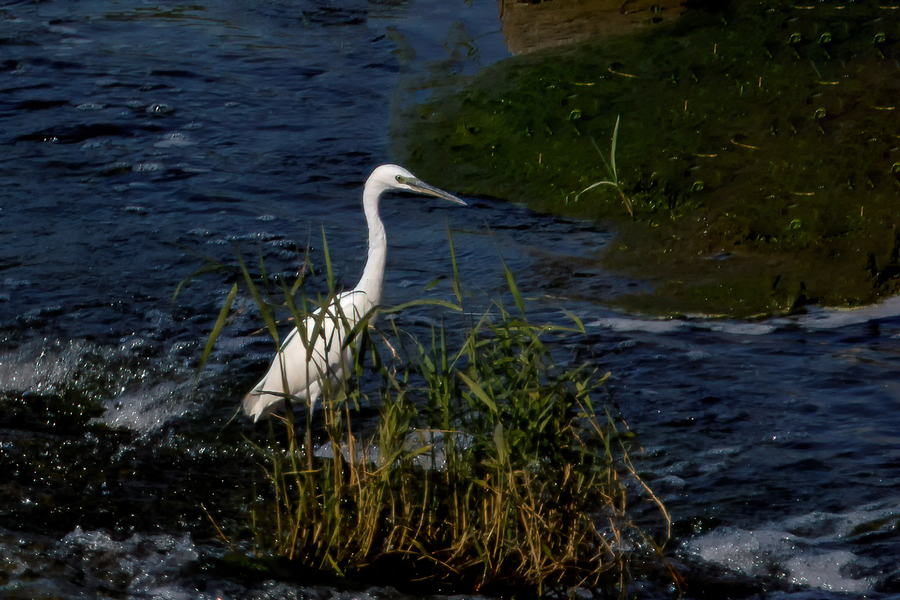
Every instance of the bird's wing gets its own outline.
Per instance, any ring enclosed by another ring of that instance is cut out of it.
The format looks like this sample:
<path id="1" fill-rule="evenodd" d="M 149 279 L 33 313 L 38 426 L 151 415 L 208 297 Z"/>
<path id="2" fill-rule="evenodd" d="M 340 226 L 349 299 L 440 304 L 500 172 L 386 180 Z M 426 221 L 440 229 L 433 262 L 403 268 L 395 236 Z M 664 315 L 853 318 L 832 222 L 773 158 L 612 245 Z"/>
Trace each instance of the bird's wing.
<path id="1" fill-rule="evenodd" d="M 301 326 L 293 329 L 286 337 L 266 374 L 260 381 L 243 399 L 243 411 L 256 420 L 276 410 L 283 405 L 285 394 L 314 403 L 320 395 L 324 386 L 337 384 L 346 372 L 347 353 L 343 347 L 344 338 L 358 320 L 357 312 L 352 302 L 346 302 L 347 293 L 340 296 L 323 312 L 321 308 L 305 319 Z"/>

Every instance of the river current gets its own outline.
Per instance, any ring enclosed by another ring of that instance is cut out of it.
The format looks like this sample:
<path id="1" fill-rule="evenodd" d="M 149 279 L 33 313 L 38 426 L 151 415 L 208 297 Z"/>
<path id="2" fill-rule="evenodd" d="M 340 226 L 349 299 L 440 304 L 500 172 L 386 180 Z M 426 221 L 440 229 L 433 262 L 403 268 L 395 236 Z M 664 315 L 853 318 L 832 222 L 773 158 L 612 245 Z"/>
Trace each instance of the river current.
<path id="1" fill-rule="evenodd" d="M 228 487 L 240 464 L 252 464 L 238 432 L 221 433 L 271 351 L 249 316 L 237 321 L 198 380 L 194 366 L 231 282 L 223 275 L 196 280 L 173 302 L 174 288 L 209 256 L 223 261 L 263 255 L 274 272 L 295 273 L 307 245 L 320 257 L 324 229 L 338 281 L 352 287 L 362 268 L 366 233 L 358 195 L 371 167 L 390 160 L 391 111 L 422 74 L 470 72 L 508 56 L 494 2 L 325 0 L 172 4 L 51 0 L 0 5 L 0 568 L 0 594 L 22 597 L 401 597 L 389 588 L 356 591 L 227 573 L 217 562 L 223 551 L 203 512 L 226 515 L 237 490 Z M 489 199 L 469 198 L 470 208 L 456 208 L 423 198 L 392 196 L 381 205 L 390 247 L 385 302 L 395 304 L 418 298 L 433 279 L 450 273 L 446 230 L 452 230 L 464 283 L 488 298 L 505 289 L 500 255 L 516 274 L 535 320 L 564 320 L 563 308 L 580 316 L 588 336 L 573 343 L 572 356 L 612 372 L 610 394 L 643 444 L 637 467 L 664 501 L 675 522 L 669 556 L 704 584 L 687 591 L 697 597 L 887 597 L 900 592 L 900 302 L 853 311 L 811 309 L 808 314 L 764 321 L 656 320 L 619 314 L 604 307 L 604 300 L 640 285 L 601 271 L 596 260 L 613 233 Z M 413 330 L 428 316 L 400 315 Z M 202 512 L 195 501 L 206 487 L 212 491 Z M 449 297 L 449 286 L 437 285 L 426 293 Z"/>

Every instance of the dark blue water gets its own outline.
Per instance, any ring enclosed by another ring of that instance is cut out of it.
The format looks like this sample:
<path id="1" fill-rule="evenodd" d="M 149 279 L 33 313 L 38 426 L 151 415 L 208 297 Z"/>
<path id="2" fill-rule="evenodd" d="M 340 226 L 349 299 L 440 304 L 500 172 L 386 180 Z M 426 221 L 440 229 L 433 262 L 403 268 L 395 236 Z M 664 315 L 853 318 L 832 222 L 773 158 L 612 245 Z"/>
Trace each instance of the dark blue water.
<path id="1" fill-rule="evenodd" d="M 128 2 L 18 2 L 0 8 L 0 471 L 0 548 L 5 560 L 0 590 L 33 597 L 70 596 L 110 589 L 126 597 L 281 597 L 299 592 L 330 596 L 334 591 L 285 581 L 230 579 L 213 567 L 220 547 L 195 499 L 208 488 L 207 505 L 227 524 L 242 518 L 228 510 L 245 491 L 228 485 L 254 465 L 237 432 L 222 429 L 270 352 L 250 313 L 237 319 L 201 378 L 194 378 L 195 361 L 231 281 L 225 273 L 196 281 L 173 303 L 174 288 L 209 256 L 222 260 L 263 255 L 274 272 L 294 274 L 307 247 L 320 259 L 324 227 L 338 280 L 352 287 L 361 270 L 366 239 L 358 195 L 368 169 L 391 160 L 389 130 L 393 111 L 424 74 L 469 72 L 505 56 L 496 5 L 453 0 L 400 2 L 328 1 L 162 5 Z M 395 196 L 382 203 L 390 244 L 386 302 L 451 295 L 448 285 L 422 291 L 435 277 L 450 274 L 446 230 L 453 229 L 463 280 L 476 297 L 496 297 L 505 287 L 499 253 L 515 271 L 535 320 L 560 320 L 565 307 L 586 323 L 589 335 L 571 346 L 572 361 L 589 361 L 612 372 L 610 395 L 645 446 L 638 468 L 670 508 L 676 537 L 669 554 L 689 572 L 711 572 L 709 590 L 738 579 L 740 594 L 815 597 L 834 592 L 883 596 L 900 591 L 900 305 L 862 312 L 829 312 L 760 323 L 649 320 L 618 315 L 603 307 L 604 300 L 637 286 L 600 270 L 596 260 L 612 233 L 479 198 L 462 210 L 419 198 Z M 413 331 L 424 315 L 400 315 Z"/>

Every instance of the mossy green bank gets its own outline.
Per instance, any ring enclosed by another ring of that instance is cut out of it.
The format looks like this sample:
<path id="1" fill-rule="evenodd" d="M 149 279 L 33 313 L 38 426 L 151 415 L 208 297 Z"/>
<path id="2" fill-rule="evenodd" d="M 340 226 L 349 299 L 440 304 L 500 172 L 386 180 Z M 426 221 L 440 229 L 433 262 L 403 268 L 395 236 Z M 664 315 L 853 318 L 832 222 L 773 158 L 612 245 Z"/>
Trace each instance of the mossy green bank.
<path id="1" fill-rule="evenodd" d="M 463 193 L 491 196 L 527 204 L 536 209 L 616 226 L 620 236 L 602 256 L 607 267 L 653 284 L 654 292 L 623 297 L 619 302 L 633 310 L 662 314 L 694 313 L 745 316 L 790 312 L 810 303 L 849 306 L 873 302 L 900 289 L 898 216 L 900 199 L 900 5 L 880 2 L 734 2 L 718 12 L 694 11 L 671 25 L 571 48 L 506 59 L 452 85 L 423 82 L 433 92 L 429 101 L 400 108 L 393 128 L 398 153 L 424 179 Z M 595 182 L 611 179 L 600 152 L 608 159 L 616 119 L 620 119 L 616 148 L 618 187 L 600 186 L 578 195 Z M 634 209 L 631 217 L 620 190 Z"/>

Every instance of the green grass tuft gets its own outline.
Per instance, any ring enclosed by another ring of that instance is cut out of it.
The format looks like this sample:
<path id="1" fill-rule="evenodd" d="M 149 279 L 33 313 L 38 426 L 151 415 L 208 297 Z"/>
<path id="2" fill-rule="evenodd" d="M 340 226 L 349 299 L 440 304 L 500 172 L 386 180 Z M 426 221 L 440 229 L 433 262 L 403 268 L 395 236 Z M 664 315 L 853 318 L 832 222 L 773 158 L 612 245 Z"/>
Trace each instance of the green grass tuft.
<path id="1" fill-rule="evenodd" d="M 662 521 L 669 522 L 664 507 L 637 475 L 627 454 L 634 437 L 614 411 L 594 406 L 608 376 L 589 365 L 566 367 L 554 361 L 554 349 L 585 333 L 576 317 L 568 327 L 532 324 L 525 316 L 526 304 L 509 269 L 505 268 L 515 314 L 498 301 L 480 316 L 467 312 L 453 257 L 455 302 L 423 302 L 445 310 L 442 323 L 433 326 L 428 340 L 417 339 L 394 325 L 377 344 L 371 328 L 362 327 L 354 344 L 357 377 L 324 395 L 317 412 L 295 422 L 293 410 L 304 405 L 301 398 L 288 398 L 286 414 L 269 419 L 269 440 L 253 445 L 265 470 L 265 489 L 254 502 L 250 516 L 255 553 L 264 557 L 284 557 L 306 568 L 380 582 L 384 573 L 407 572 L 406 582 L 384 581 L 395 586 L 420 585 L 423 589 L 538 594 L 551 590 L 589 589 L 625 596 L 630 568 L 636 559 L 661 561 L 660 548 L 669 531 L 657 542 L 635 525 L 628 513 L 634 501 L 655 503 Z M 302 324 L 303 286 L 283 284 L 273 292 L 260 289 L 242 261 L 243 278 L 271 333 L 275 312 L 288 310 Z M 375 404 L 380 414 L 374 425 L 359 422 L 356 406 Z M 208 345 L 222 332 L 222 310 Z"/>

